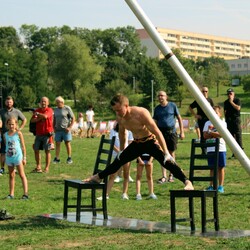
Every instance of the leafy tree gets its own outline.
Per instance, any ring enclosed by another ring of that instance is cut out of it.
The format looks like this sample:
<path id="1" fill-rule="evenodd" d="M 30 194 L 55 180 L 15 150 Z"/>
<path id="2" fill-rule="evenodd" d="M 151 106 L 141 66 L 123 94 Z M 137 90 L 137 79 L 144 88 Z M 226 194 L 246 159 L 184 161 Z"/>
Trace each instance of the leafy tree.
<path id="1" fill-rule="evenodd" d="M 244 91 L 246 92 L 250 92 L 250 75 L 244 75 L 246 76 L 242 76 L 241 81 L 241 82 L 243 86 Z"/>
<path id="2" fill-rule="evenodd" d="M 30 86 L 25 85 L 20 87 L 20 92 L 17 99 L 16 98 L 15 102 L 18 107 L 36 107 L 36 101 L 37 99 L 35 94 Z"/>
<path id="3" fill-rule="evenodd" d="M 84 41 L 75 36 L 69 35 L 64 35 L 61 39 L 57 40 L 54 50 L 52 62 L 52 69 L 51 73 L 54 79 L 56 86 L 55 86 L 57 91 L 60 90 L 60 93 L 65 95 L 69 97 L 72 93 L 75 105 L 76 107 L 77 94 L 80 88 L 84 88 L 85 84 L 96 84 L 96 82 L 100 80 L 100 75 L 102 71 L 101 66 L 97 65 L 89 53 L 89 49 Z"/>

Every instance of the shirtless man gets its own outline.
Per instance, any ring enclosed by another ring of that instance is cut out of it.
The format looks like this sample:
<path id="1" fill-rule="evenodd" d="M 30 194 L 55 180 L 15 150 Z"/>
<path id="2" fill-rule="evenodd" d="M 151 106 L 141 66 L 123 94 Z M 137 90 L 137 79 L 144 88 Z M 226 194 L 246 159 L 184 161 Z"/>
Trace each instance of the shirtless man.
<path id="1" fill-rule="evenodd" d="M 118 93 L 117 95 L 112 98 L 111 102 L 112 109 L 115 111 L 119 125 L 120 151 L 115 160 L 105 169 L 99 173 L 82 181 L 87 182 L 95 182 L 100 183 L 103 178 L 115 172 L 126 163 L 138 158 L 141 154 L 146 153 L 150 154 L 153 157 L 164 167 L 170 171 L 174 176 L 185 184 L 185 190 L 194 190 L 192 183 L 188 179 L 180 168 L 175 162 L 172 156 L 170 155 L 162 134 L 150 114 L 145 108 L 133 106 L 129 106 L 129 101 L 127 97 Z M 124 149 L 125 143 L 126 130 L 130 130 L 133 134 L 135 140 Z"/>

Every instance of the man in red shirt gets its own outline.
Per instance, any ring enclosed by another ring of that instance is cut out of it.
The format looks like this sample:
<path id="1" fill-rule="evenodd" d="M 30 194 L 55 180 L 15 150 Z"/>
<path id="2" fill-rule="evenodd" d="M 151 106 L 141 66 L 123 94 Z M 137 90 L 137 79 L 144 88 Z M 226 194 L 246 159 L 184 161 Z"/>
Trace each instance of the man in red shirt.
<path id="1" fill-rule="evenodd" d="M 36 122 L 36 135 L 34 145 L 35 156 L 36 164 L 36 168 L 32 171 L 38 173 L 42 173 L 41 164 L 40 150 L 45 150 L 46 158 L 46 162 L 44 172 L 48 172 L 51 160 L 51 157 L 50 150 L 54 148 L 53 143 L 53 109 L 48 107 L 49 103 L 49 99 L 46 97 L 42 97 L 40 103 L 40 108 L 36 109 L 32 117 L 31 122 Z"/>

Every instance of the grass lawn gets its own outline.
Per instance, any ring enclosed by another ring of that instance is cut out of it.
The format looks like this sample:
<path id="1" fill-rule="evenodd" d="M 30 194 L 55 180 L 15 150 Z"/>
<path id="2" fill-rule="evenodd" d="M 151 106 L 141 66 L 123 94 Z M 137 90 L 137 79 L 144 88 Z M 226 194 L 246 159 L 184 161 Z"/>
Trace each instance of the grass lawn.
<path id="1" fill-rule="evenodd" d="M 12 221 L 0 221 L 0 233 L 1 249 L 60 249 L 64 248 L 73 249 L 195 249 L 218 249 L 222 250 L 235 249 L 245 250 L 250 249 L 250 237 L 230 239 L 216 238 L 206 238 L 186 236 L 175 234 L 151 233 L 98 227 L 43 218 L 38 216 L 47 213 L 62 213 L 63 203 L 64 179 L 69 178 L 84 178 L 91 175 L 99 141 L 99 138 L 89 139 L 74 138 L 72 144 L 74 164 L 66 165 L 66 151 L 63 144 L 61 151 L 61 162 L 58 166 L 52 164 L 48 174 L 35 174 L 30 172 L 36 167 L 32 147 L 34 138 L 28 131 L 27 124 L 24 133 L 27 150 L 27 160 L 26 173 L 28 178 L 30 199 L 26 201 L 20 199 L 23 193 L 20 178 L 16 176 L 15 200 L 4 200 L 9 193 L 7 174 L 0 176 L 0 209 L 4 208 L 16 217 Z M 219 203 L 220 225 L 221 230 L 250 230 L 250 200 L 249 177 L 246 171 L 237 160 L 228 160 L 226 169 L 225 186 L 225 193 L 219 196 Z M 155 193 L 159 200 L 149 200 L 135 201 L 135 183 L 131 183 L 129 187 L 130 200 L 126 201 L 121 200 L 122 184 L 115 184 L 108 201 L 108 212 L 110 216 L 116 217 L 131 218 L 170 223 L 169 189 L 183 188 L 183 184 L 176 180 L 174 183 L 161 185 L 155 183 Z M 179 142 L 176 154 L 177 161 L 188 175 L 190 149 L 190 140 L 196 137 L 195 133 L 187 132 L 185 140 Z M 244 92 L 241 86 L 234 89 L 242 102 L 242 111 L 250 111 L 250 105 L 248 94 Z M 220 86 L 220 96 L 216 98 L 216 91 L 211 89 L 210 94 L 215 103 L 223 106 L 223 102 L 226 98 L 226 86 Z M 192 120 L 187 113 L 188 105 L 194 100 L 190 94 L 190 97 L 183 100 L 182 107 L 179 108 L 182 117 Z M 180 199 L 176 202 L 178 213 L 187 213 L 187 201 Z M 154 171 L 153 175 L 155 180 L 161 177 L 160 165 L 154 160 Z M 250 156 L 249 146 L 250 140 L 250 135 L 243 135 L 243 141 L 247 155 Z M 200 205 L 197 201 L 196 208 L 196 225 L 200 228 Z M 142 181 L 142 194 L 144 198 L 148 193 L 145 174 Z M 131 163 L 131 175 L 135 180 L 136 170 L 136 162 Z M 209 223 L 207 228 L 213 230 L 213 224 Z M 229 147 L 227 155 L 232 155 Z M 44 152 L 42 152 L 42 160 L 44 163 Z M 53 159 L 56 152 L 52 152 Z M 30 115 L 26 114 L 29 120 Z"/>
<path id="2" fill-rule="evenodd" d="M 75 249 L 180 249 L 250 249 L 250 237 L 232 239 L 192 237 L 175 234 L 149 233 L 99 227 L 42 218 L 38 216 L 47 213 L 62 213 L 63 207 L 63 180 L 67 178 L 83 178 L 88 176 L 92 173 L 93 165 L 99 142 L 99 138 L 89 139 L 74 138 L 72 143 L 74 164 L 66 165 L 66 152 L 63 144 L 61 154 L 61 163 L 57 165 L 51 164 L 50 172 L 46 174 L 30 173 L 35 166 L 32 145 L 34 138 L 25 127 L 24 134 L 27 150 L 27 162 L 26 170 L 29 186 L 30 199 L 26 201 L 20 199 L 23 193 L 20 178 L 16 175 L 16 191 L 14 200 L 0 199 L 0 208 L 5 208 L 16 217 L 12 221 L 0 221 L 0 230 L 1 249 L 60 249 L 64 248 Z M 249 176 L 237 160 L 228 160 L 225 182 L 225 193 L 219 196 L 220 228 L 229 230 L 233 229 L 250 230 L 250 199 Z M 169 189 L 183 188 L 183 184 L 176 180 L 174 183 L 161 185 L 155 183 L 155 190 L 158 200 L 149 200 L 135 201 L 135 183 L 131 183 L 129 189 L 130 200 L 126 201 L 121 200 L 122 184 L 115 184 L 108 202 L 108 214 L 115 217 L 134 218 L 162 222 L 170 222 Z M 190 147 L 191 138 L 196 138 L 195 132 L 188 132 L 185 140 L 180 142 L 177 151 L 177 161 L 188 175 Z M 8 174 L 0 176 L 1 199 L 8 195 Z M 154 161 L 154 179 L 161 177 L 160 165 Z M 177 206 L 178 211 L 184 213 L 187 208 L 186 200 L 182 200 Z M 142 196 L 147 196 L 147 184 L 144 174 L 142 185 Z M 197 227 L 200 227 L 200 211 L 198 202 L 196 211 Z M 132 161 L 131 170 L 131 175 L 135 180 L 136 164 Z M 250 136 L 244 135 L 243 140 L 245 145 L 249 144 Z M 213 224 L 208 223 L 208 228 L 213 230 Z M 41 157 L 44 163 L 44 151 Z M 53 160 L 55 152 L 51 152 Z M 230 148 L 227 156 L 231 155 Z"/>

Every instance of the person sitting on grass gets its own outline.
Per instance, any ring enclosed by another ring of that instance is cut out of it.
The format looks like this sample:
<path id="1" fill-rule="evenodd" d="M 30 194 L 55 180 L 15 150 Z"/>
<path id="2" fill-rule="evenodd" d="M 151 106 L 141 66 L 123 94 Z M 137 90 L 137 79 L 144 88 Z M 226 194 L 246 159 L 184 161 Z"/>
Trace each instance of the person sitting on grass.
<path id="1" fill-rule="evenodd" d="M 181 169 L 176 163 L 173 158 L 169 153 L 167 146 L 162 134 L 147 109 L 135 106 L 129 106 L 129 101 L 127 97 L 121 94 L 117 94 L 112 98 L 111 102 L 112 109 L 115 111 L 119 125 L 120 151 L 115 160 L 101 172 L 82 181 L 87 182 L 95 182 L 100 183 L 102 179 L 113 173 L 117 172 L 118 169 L 126 163 L 138 158 L 141 154 L 146 153 L 150 154 L 153 157 L 164 167 L 170 171 L 174 176 L 185 184 L 184 190 L 194 190 L 193 186 L 190 180 L 185 175 Z M 126 130 L 130 130 L 133 134 L 134 138 L 133 142 L 125 148 Z"/>

